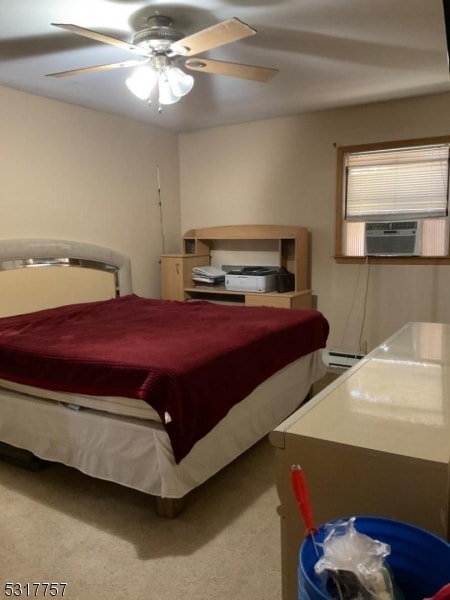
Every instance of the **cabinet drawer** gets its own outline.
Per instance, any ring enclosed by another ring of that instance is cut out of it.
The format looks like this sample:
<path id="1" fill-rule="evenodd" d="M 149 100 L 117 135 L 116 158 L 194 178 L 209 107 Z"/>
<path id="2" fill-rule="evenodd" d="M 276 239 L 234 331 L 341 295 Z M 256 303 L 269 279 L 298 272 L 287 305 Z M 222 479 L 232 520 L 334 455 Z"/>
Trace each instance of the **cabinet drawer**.
<path id="1" fill-rule="evenodd" d="M 278 295 L 261 293 L 262 294 L 254 294 L 245 296 L 245 305 L 250 306 L 269 306 L 281 308 L 291 308 L 292 302 L 292 297 L 279 294 Z"/>
<path id="2" fill-rule="evenodd" d="M 269 306 L 281 308 L 299 308 L 308 309 L 312 308 L 312 298 L 310 289 L 299 292 L 285 293 L 271 293 L 249 294 L 245 294 L 245 304 L 248 306 Z"/>

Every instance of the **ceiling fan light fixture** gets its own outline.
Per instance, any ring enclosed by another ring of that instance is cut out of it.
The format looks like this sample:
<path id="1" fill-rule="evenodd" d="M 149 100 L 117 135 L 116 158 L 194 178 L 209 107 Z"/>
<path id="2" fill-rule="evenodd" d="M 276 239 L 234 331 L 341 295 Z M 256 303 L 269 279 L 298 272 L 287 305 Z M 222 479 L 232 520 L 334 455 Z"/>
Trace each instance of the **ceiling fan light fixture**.
<path id="1" fill-rule="evenodd" d="M 192 89 L 194 85 L 194 78 L 190 75 L 187 74 L 178 67 L 171 67 L 166 70 L 166 75 L 172 91 L 174 94 L 180 97 L 185 95 L 189 93 Z"/>
<path id="2" fill-rule="evenodd" d="M 135 70 L 133 74 L 128 78 L 126 80 L 126 84 L 129 90 L 137 97 L 142 100 L 146 100 L 150 97 L 152 89 L 156 81 L 157 77 L 156 71 L 149 66 L 142 66 Z"/>
<path id="3" fill-rule="evenodd" d="M 165 73 L 161 73 L 158 75 L 159 97 L 159 105 L 168 105 L 173 104 L 179 101 L 182 96 L 175 94 Z"/>

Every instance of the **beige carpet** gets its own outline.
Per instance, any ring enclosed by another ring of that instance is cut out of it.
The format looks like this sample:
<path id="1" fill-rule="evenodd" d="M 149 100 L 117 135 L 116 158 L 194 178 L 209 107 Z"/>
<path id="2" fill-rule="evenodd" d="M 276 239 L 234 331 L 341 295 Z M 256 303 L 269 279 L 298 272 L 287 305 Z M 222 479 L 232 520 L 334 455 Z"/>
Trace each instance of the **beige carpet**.
<path id="1" fill-rule="evenodd" d="M 82 600 L 122 599 L 147 600 L 281 600 L 279 523 L 274 470 L 274 452 L 266 438 L 204 485 L 190 494 L 185 511 L 172 521 L 155 516 L 153 497 L 113 484 L 93 479 L 67 467 L 55 464 L 38 473 L 27 471 L 0 461 L 0 596 L 6 582 L 68 582 L 64 598 Z"/>

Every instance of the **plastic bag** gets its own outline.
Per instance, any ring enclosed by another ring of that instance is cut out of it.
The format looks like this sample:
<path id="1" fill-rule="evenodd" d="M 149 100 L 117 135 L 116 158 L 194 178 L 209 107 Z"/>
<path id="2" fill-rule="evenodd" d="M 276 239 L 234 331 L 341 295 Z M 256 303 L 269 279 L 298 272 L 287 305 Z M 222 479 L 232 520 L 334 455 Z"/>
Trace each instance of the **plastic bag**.
<path id="1" fill-rule="evenodd" d="M 390 554 L 391 550 L 388 544 L 375 540 L 355 530 L 355 517 L 348 520 L 336 521 L 325 526 L 326 533 L 323 544 L 323 555 L 315 565 L 315 570 L 324 580 L 327 593 L 332 597 L 341 600 L 394 600 L 394 594 L 392 580 L 384 559 Z"/>

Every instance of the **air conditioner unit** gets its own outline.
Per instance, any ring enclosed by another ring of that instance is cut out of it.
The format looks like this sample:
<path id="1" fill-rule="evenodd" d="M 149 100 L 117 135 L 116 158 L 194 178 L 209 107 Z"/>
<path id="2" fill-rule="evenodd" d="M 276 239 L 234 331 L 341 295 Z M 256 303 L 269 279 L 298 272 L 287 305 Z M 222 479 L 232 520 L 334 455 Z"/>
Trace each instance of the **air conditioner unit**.
<path id="1" fill-rule="evenodd" d="M 420 221 L 414 221 L 380 222 L 367 222 L 365 225 L 365 256 L 414 256 L 419 254 L 420 245 Z"/>

